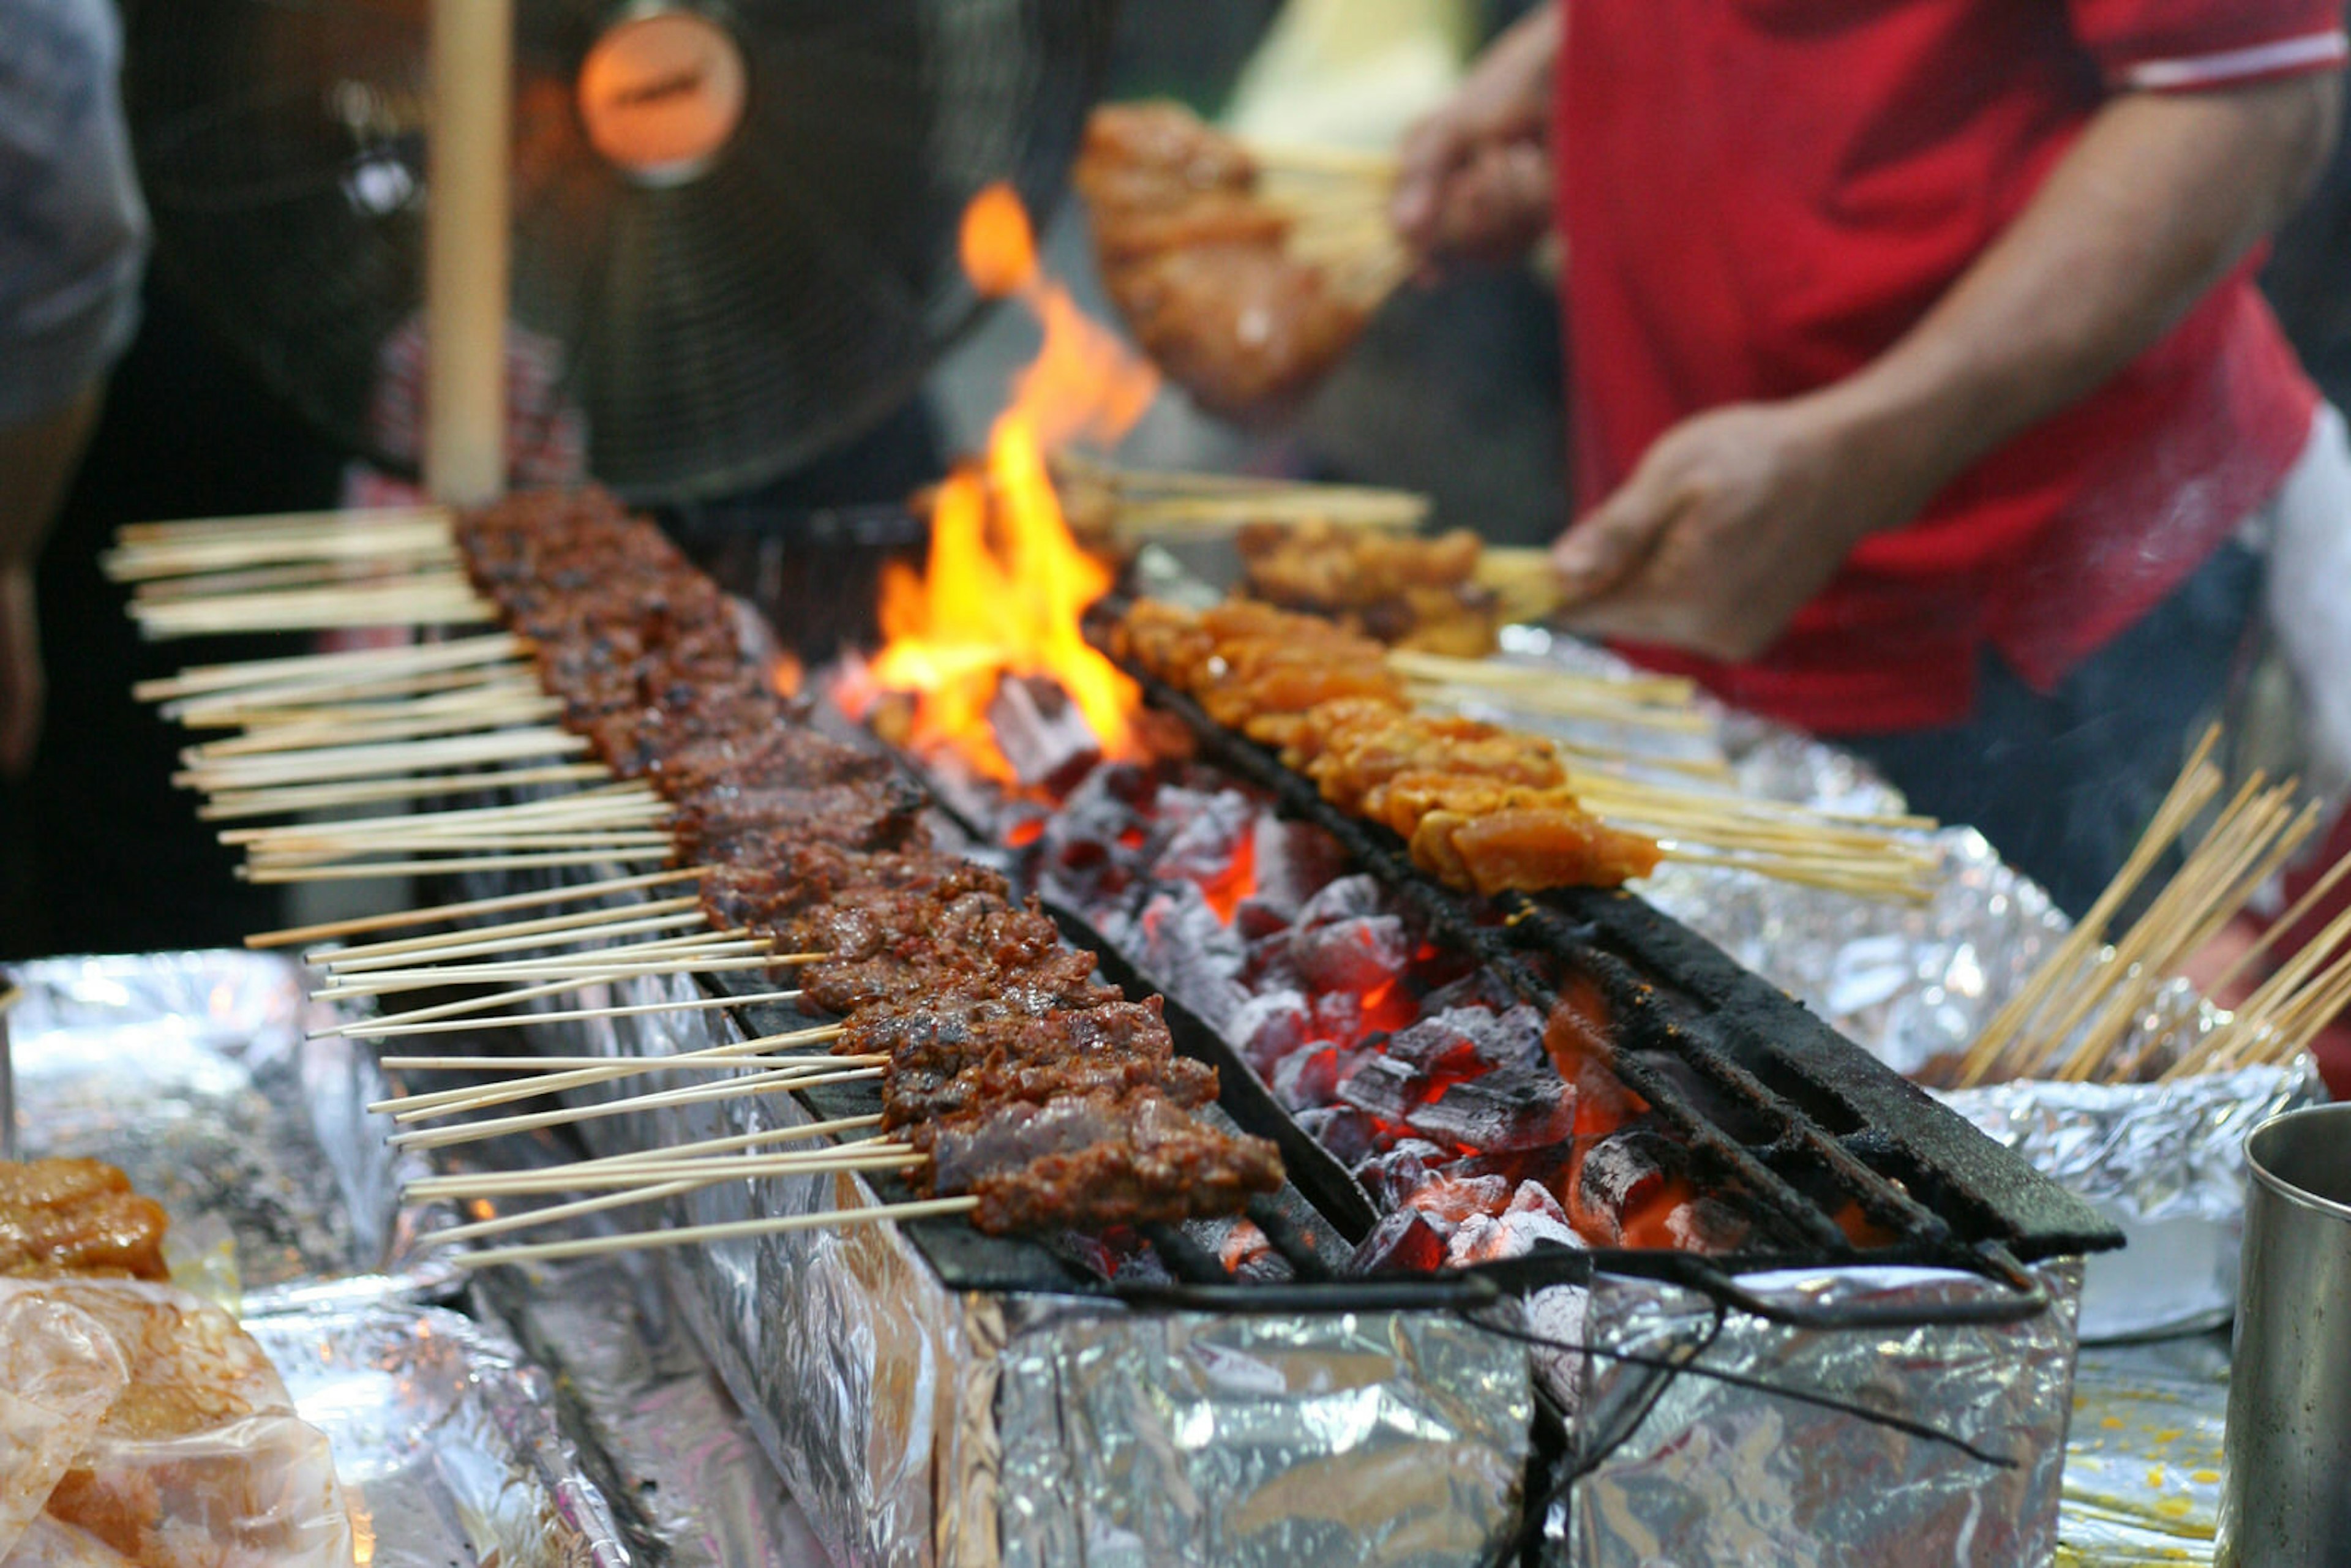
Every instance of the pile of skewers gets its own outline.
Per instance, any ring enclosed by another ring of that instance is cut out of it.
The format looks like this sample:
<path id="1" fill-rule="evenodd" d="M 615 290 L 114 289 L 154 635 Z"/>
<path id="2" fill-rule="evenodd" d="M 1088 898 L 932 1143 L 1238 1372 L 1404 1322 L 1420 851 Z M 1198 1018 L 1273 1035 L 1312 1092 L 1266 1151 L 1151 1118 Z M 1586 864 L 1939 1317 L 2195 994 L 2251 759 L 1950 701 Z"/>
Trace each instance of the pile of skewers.
<path id="1" fill-rule="evenodd" d="M 2218 729 L 2207 734 L 2112 883 L 1962 1056 L 1936 1075 L 1953 1088 L 2023 1079 L 2117 1083 L 2160 1081 L 2292 1061 L 2351 1004 L 2351 912 L 2334 919 L 2184 1049 L 2166 1047 L 2185 1021 L 2183 974 L 2311 840 L 2324 816 L 2318 801 L 2297 804 L 2297 785 L 2254 774 L 2223 801 L 2225 779 L 2212 758 Z M 2300 925 L 2351 872 L 2349 856 L 2322 875 L 2295 904 L 2200 988 L 2218 999 L 2261 964 L 2281 936 Z M 2145 906 L 2126 930 L 2115 935 L 2116 921 L 2136 898 Z M 2156 875 L 2168 855 L 2179 861 L 2168 878 Z"/>
<path id="2" fill-rule="evenodd" d="M 317 954 L 339 1001 L 461 984 L 496 991 L 341 1026 L 371 1038 L 688 1008 L 799 1000 L 845 1020 L 695 1058 L 679 1071 L 750 1070 L 730 1081 L 398 1134 L 420 1148 L 666 1104 L 876 1078 L 890 1143 L 760 1158 L 794 1170 L 902 1168 L 932 1197 L 860 1215 L 967 1214 L 986 1230 L 1087 1228 L 1233 1212 L 1281 1181 L 1272 1147 L 1203 1119 L 1216 1074 L 1176 1059 L 1158 1015 L 1092 981 L 1092 956 L 1063 947 L 1050 919 L 1013 903 L 1001 879 L 933 848 L 916 817 L 923 800 L 880 756 L 831 741 L 802 725 L 739 644 L 733 606 L 650 525 L 593 493 L 520 498 L 464 519 L 449 549 L 416 570 L 464 581 L 510 631 L 436 647 L 321 655 L 190 671 L 152 695 L 242 733 L 192 756 L 186 780 L 214 792 L 209 810 L 246 816 L 313 808 L 320 789 L 367 789 L 367 801 L 491 789 L 516 775 L 586 786 L 558 797 L 381 819 L 234 830 L 256 876 L 275 880 L 661 861 L 672 868 L 517 900 L 559 904 L 692 881 L 695 895 Z M 497 1010 L 640 977 L 729 969 L 797 975 L 795 989 L 528 1015 Z M 649 1063 L 538 1062 L 513 1082 L 391 1102 L 392 1114 L 425 1122 L 677 1066 L 676 1058 Z M 636 1203 L 687 1179 L 753 1174 L 741 1150 L 695 1154 L 719 1166 L 606 1164 L 533 1179 L 628 1180 Z M 201 533 L 160 540 L 166 559 L 251 570 L 258 545 L 206 552 Z M 338 592 L 371 610 L 387 591 L 375 582 L 259 591 L 301 596 L 305 619 Z M 699 1239 L 674 1229 L 620 1239 L 628 1245 Z M 825 1061 L 773 1062 L 778 1052 L 827 1046 Z M 134 546 L 116 561 L 137 576 L 155 557 Z M 471 1257 L 476 1264 L 544 1254 L 507 1248 Z M 184 569 L 177 604 L 205 601 Z M 272 541 L 295 556 L 322 549 L 290 538 Z M 271 624 L 277 606 L 256 604 L 249 619 Z"/>

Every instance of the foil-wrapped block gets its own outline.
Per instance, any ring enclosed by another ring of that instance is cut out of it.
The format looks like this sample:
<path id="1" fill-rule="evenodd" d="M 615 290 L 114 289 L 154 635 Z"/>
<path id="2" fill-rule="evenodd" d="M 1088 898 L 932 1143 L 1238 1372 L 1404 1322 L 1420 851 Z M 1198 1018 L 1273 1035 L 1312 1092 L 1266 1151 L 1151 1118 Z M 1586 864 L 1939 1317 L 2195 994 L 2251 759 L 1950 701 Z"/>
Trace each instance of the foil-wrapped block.
<path id="1" fill-rule="evenodd" d="M 1539 1299 L 1532 1313 L 1536 1331 L 1670 1362 L 1691 1354 L 1691 1369 L 1670 1371 L 1597 1354 L 1543 1354 L 1544 1383 L 1575 1416 L 1583 1472 L 1548 1521 L 1548 1561 L 1583 1568 L 1648 1563 L 1804 1563 L 1824 1568 L 1955 1568 L 2046 1562 L 2053 1547 L 2074 1376 L 2078 1265 L 2063 1261 L 2033 1271 L 2053 1301 L 2049 1311 L 2014 1323 L 1813 1331 L 1719 1309 L 1698 1292 L 1653 1281 L 1603 1277 L 1583 1301 Z M 1933 1313 L 2006 1289 L 1971 1275 L 1928 1270 L 1850 1269 L 1744 1276 L 1743 1286 L 1785 1306 Z M 1881 1411 L 1938 1436 L 1898 1430 L 1869 1418 Z M 1784 1387 L 1808 1398 L 1777 1398 L 1757 1387 Z"/>
<path id="2" fill-rule="evenodd" d="M 390 1120 L 364 1108 L 388 1092 L 368 1048 L 345 1040 L 305 1038 L 332 1016 L 308 1001 L 298 965 L 284 957 L 234 950 L 41 959 L 7 971 L 26 993 L 10 1016 L 21 1158 L 79 1154 L 123 1167 L 137 1189 L 160 1200 L 172 1217 L 175 1270 L 197 1261 L 234 1263 L 216 1272 L 241 1283 L 246 1312 L 399 1295 L 445 1295 L 459 1283 L 455 1266 L 422 1244 L 425 1214 L 400 1202 L 402 1183 L 428 1172 L 422 1159 L 389 1149 Z M 188 1248 L 217 1258 L 190 1259 Z"/>
<path id="3" fill-rule="evenodd" d="M 369 1568 L 449 1568 L 459 1563 L 518 1568 L 626 1568 L 631 1561 L 599 1490 L 582 1475 L 576 1455 L 557 1427 L 549 1385 L 501 1335 L 458 1313 L 433 1307 L 381 1302 L 248 1316 L 243 1324 L 274 1363 L 304 1419 L 326 1432 L 352 1518 L 358 1561 Z"/>

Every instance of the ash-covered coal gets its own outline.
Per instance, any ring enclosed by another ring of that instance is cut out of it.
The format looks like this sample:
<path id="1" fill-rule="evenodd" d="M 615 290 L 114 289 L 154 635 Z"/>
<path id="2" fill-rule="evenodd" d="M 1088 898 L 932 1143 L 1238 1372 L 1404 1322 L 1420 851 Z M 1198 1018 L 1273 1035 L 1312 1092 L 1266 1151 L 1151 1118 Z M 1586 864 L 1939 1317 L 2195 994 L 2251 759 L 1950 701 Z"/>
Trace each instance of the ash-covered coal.
<path id="1" fill-rule="evenodd" d="M 1031 875 L 1082 914 L 1148 976 L 1228 1040 L 1279 1102 L 1352 1173 L 1384 1218 L 1354 1255 L 1358 1270 L 1420 1271 L 1520 1256 L 1541 1246 L 1721 1247 L 1739 1233 L 1729 1207 L 1695 1197 L 1675 1144 L 1606 1065 L 1606 1010 L 1579 991 L 1564 1022 L 1528 1008 L 1498 976 L 1431 942 L 1415 916 L 1376 878 L 1354 872 L 1337 842 L 1313 825 L 1279 819 L 1264 798 L 1196 763 L 1153 768 L 1103 763 L 1077 781 L 1022 852 Z M 1264 1266 L 1255 1244 L 1237 1228 L 1223 1241 L 1242 1271 Z"/>

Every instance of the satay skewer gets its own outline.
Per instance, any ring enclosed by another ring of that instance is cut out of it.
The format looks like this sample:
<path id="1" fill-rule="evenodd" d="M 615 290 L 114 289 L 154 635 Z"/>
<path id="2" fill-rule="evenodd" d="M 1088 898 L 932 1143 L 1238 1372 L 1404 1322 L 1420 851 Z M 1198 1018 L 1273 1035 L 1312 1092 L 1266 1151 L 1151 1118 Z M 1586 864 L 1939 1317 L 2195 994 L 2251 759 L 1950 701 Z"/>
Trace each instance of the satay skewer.
<path id="1" fill-rule="evenodd" d="M 979 1207 L 978 1197 L 957 1197 L 724 1223 L 624 1233 L 579 1239 L 455 1253 L 455 1260 L 462 1266 L 474 1269 L 599 1255 L 638 1249 L 728 1241 L 779 1233 L 967 1214 Z"/>
<path id="2" fill-rule="evenodd" d="M 247 947 L 268 948 L 416 925 L 436 925 L 478 915 L 589 902 L 616 894 L 702 879 L 711 868 L 698 865 L 632 874 L 590 882 L 358 916 L 256 934 L 246 938 Z"/>
<path id="3" fill-rule="evenodd" d="M 388 1141 L 393 1147 L 427 1150 L 470 1143 L 508 1134 L 669 1107 L 796 1092 L 840 1083 L 879 1081 L 883 1071 L 877 1066 L 813 1073 L 789 1069 L 777 1069 L 719 1083 L 659 1091 L 548 1111 L 495 1117 L 450 1127 L 410 1130 L 391 1134 Z"/>

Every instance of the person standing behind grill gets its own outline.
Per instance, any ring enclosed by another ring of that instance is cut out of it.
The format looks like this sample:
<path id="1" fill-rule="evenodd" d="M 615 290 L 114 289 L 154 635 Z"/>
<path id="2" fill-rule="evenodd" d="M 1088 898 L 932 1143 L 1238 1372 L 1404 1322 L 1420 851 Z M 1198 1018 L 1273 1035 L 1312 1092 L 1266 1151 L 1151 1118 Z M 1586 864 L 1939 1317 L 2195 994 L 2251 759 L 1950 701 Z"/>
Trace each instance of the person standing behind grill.
<path id="1" fill-rule="evenodd" d="M 2339 0 L 1562 0 L 1520 23 L 1483 57 L 1457 98 L 1408 137 L 1392 216 L 1405 238 L 1436 260 L 1522 253 L 1555 217 L 1562 238 L 1573 463 L 1582 511 L 1553 549 L 1574 629 L 1611 639 L 1646 664 L 1692 674 L 1729 700 L 1839 740 L 1876 762 L 1922 810 L 1981 827 L 2008 857 L 2077 913 L 2109 878 L 2179 764 L 2181 739 L 2218 701 L 2262 591 L 2257 536 L 2344 538 L 2351 454 L 2252 284 L 2261 246 L 2323 170 L 2337 127 L 2346 44 Z"/>
<path id="2" fill-rule="evenodd" d="M 110 0 L 4 0 L 0 15 L 7 42 L 0 53 L 0 777 L 18 777 L 29 767 L 41 727 L 44 681 L 34 580 L 35 562 L 97 420 L 106 373 L 133 336 L 147 242 L 147 214 L 137 186 L 116 86 L 120 53 L 120 24 Z"/>

